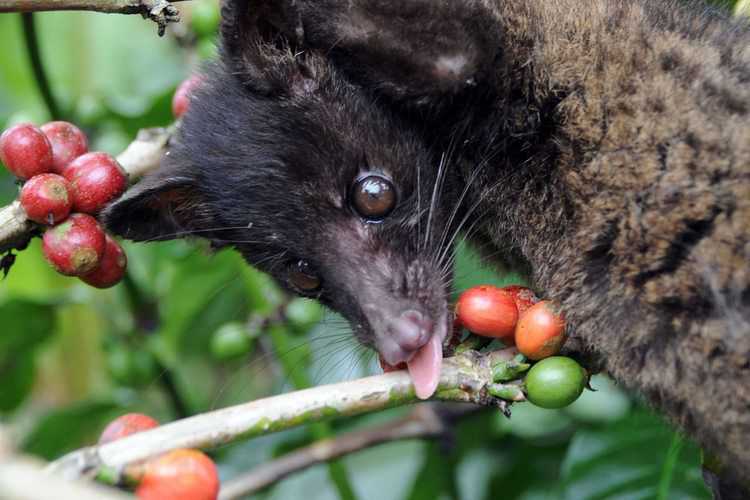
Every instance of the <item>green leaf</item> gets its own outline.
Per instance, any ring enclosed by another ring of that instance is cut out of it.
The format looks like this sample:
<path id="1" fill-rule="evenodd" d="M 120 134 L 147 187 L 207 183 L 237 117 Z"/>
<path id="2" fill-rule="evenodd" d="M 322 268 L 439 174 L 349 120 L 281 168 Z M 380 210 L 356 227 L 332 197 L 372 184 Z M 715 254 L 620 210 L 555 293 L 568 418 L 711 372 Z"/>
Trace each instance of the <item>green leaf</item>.
<path id="1" fill-rule="evenodd" d="M 99 434 L 108 421 L 113 418 L 116 413 L 121 411 L 121 407 L 111 399 L 100 401 L 89 401 L 77 404 L 51 412 L 41 419 L 24 439 L 21 447 L 24 451 L 50 460 L 79 447 L 92 444 L 96 441 Z"/>
<path id="2" fill-rule="evenodd" d="M 406 498 L 409 500 L 432 500 L 437 498 L 441 498 L 441 494 L 447 493 L 449 498 L 458 499 L 457 485 L 454 478 L 455 465 L 452 460 L 455 457 L 447 456 L 440 448 L 437 442 L 433 442 L 427 445 L 424 464 L 413 481 L 411 490 L 409 494 Z"/>
<path id="3" fill-rule="evenodd" d="M 49 305 L 14 299 L 0 305 L 0 324 L 2 328 L 0 332 L 0 378 L 4 387 L 0 393 L 0 411 L 9 411 L 14 409 L 23 402 L 33 387 L 35 376 L 35 356 L 37 347 L 50 337 L 55 325 L 53 308 Z"/>
<path id="4" fill-rule="evenodd" d="M 674 431 L 656 417 L 646 412 L 638 412 L 631 417 L 605 429 L 579 430 L 573 439 L 562 467 L 564 499 L 589 500 L 620 498 L 656 498 L 659 494 L 664 498 L 681 498 L 699 499 L 710 498 L 701 478 L 699 453 L 695 446 L 687 443 L 681 446 L 681 438 L 675 438 Z"/>
<path id="5" fill-rule="evenodd" d="M 235 252 L 222 252 L 213 256 L 205 256 L 196 252 L 180 263 L 169 286 L 169 292 L 161 301 L 162 336 L 175 353 L 194 353 L 204 358 L 210 347 L 211 334 L 220 326 L 228 321 L 246 319 L 248 313 L 244 283 L 238 277 L 241 268 L 244 264 Z"/>
<path id="6" fill-rule="evenodd" d="M 33 238 L 28 247 L 24 250 L 16 254 L 16 260 L 6 279 L 0 281 L 0 303 L 7 298 L 19 298 L 42 303 L 48 303 L 66 299 L 69 289 L 79 284 L 79 280 L 63 276 L 56 272 L 45 259 L 42 250 L 41 238 Z M 5 325 L 0 325 L 0 336 L 5 329 Z"/>
<path id="7" fill-rule="evenodd" d="M 54 312 L 52 306 L 40 303 L 16 299 L 12 299 L 0 305 L 0 324 L 2 328 L 0 332 L 0 355 L 6 355 L 35 348 L 50 336 L 54 327 Z"/>
<path id="8" fill-rule="evenodd" d="M 0 378 L 2 381 L 2 389 L 0 392 L 0 411 L 9 411 L 18 407 L 25 399 L 33 387 L 35 376 L 35 358 L 34 353 L 26 351 L 11 357 L 5 357 L 0 364 Z"/>

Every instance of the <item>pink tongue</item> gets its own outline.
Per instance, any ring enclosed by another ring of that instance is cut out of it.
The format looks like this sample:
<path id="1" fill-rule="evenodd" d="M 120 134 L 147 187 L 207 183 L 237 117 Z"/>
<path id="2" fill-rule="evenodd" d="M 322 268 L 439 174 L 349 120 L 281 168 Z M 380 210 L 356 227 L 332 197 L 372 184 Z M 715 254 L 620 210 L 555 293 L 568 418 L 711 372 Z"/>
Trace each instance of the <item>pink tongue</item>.
<path id="1" fill-rule="evenodd" d="M 415 388 L 417 397 L 424 400 L 432 396 L 436 389 L 439 383 L 442 361 L 442 349 L 441 340 L 439 335 L 433 335 L 428 343 L 419 349 L 413 357 L 407 364 L 410 375 Z"/>

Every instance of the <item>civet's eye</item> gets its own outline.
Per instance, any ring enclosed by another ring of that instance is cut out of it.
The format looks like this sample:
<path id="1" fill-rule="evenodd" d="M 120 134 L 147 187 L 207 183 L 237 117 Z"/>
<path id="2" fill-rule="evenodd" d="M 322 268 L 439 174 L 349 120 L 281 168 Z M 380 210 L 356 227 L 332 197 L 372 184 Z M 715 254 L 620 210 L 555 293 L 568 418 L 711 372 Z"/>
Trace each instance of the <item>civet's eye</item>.
<path id="1" fill-rule="evenodd" d="M 311 293 L 320 289 L 321 285 L 321 280 L 312 268 L 308 261 L 301 259 L 290 264 L 288 271 L 288 279 L 292 286 L 303 293 Z"/>
<path id="2" fill-rule="evenodd" d="M 370 174 L 357 180 L 353 186 L 350 193 L 350 203 L 352 207 L 360 216 L 369 221 L 374 222 L 382 221 L 394 208 L 396 204 L 396 191 L 391 181 L 382 175 Z"/>

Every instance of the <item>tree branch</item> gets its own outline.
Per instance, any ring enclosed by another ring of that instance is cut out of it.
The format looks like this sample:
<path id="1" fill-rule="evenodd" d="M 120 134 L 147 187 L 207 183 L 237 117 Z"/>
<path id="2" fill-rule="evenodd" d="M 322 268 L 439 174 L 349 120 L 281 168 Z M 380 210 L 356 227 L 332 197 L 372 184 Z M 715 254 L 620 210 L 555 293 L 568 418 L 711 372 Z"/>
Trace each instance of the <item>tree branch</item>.
<path id="1" fill-rule="evenodd" d="M 335 438 L 321 440 L 309 446 L 299 449 L 271 462 L 259 466 L 247 474 L 234 479 L 221 486 L 219 500 L 234 500 L 254 494 L 295 473 L 317 464 L 329 461 L 355 452 L 382 444 L 401 440 L 435 438 L 452 431 L 452 422 L 476 411 L 476 406 L 462 405 L 458 408 L 447 411 L 439 411 L 432 405 L 419 405 L 407 416 L 379 426 L 341 435 Z"/>
<path id="2" fill-rule="evenodd" d="M 69 481 L 48 473 L 44 471 L 45 464 L 39 460 L 13 454 L 13 450 L 7 435 L 0 425 L 0 492 L 0 496 L 4 499 L 21 500 L 123 500 L 132 499 L 132 496 L 95 484 Z"/>
<path id="3" fill-rule="evenodd" d="M 11 12 L 20 12 L 24 13 L 42 11 L 79 10 L 92 11 L 104 13 L 133 14 L 141 14 L 144 18 L 148 18 L 157 23 L 159 36 L 163 36 L 167 23 L 179 22 L 179 11 L 169 2 L 177 2 L 185 0 L 0 0 L 0 13 Z"/>
<path id="4" fill-rule="evenodd" d="M 235 441 L 272 433 L 331 418 L 351 416 L 417 402 L 411 379 L 405 370 L 352 381 L 317 387 L 267 398 L 187 418 L 98 447 L 85 448 L 69 454 L 51 464 L 51 469 L 73 479 L 90 474 L 117 480 L 127 476 L 126 466 L 176 448 L 213 448 Z M 493 367 L 498 363 L 512 363 L 517 350 L 508 349 L 486 354 L 470 351 L 444 360 L 438 391 L 433 398 L 437 400 L 470 403 L 486 406 L 498 406 L 508 414 L 508 403 L 489 394 L 489 388 L 493 385 Z"/>
<path id="5" fill-rule="evenodd" d="M 116 159 L 128 174 L 131 180 L 141 176 L 159 166 L 161 159 L 177 127 L 173 126 L 165 129 L 161 128 L 146 129 L 139 131 L 136 138 Z M 15 249 L 23 249 L 31 238 L 38 227 L 27 219 L 26 215 L 18 202 L 14 201 L 10 205 L 0 208 L 0 254 Z"/>
<path id="6" fill-rule="evenodd" d="M 160 2 L 157 0 L 0 0 L 0 12 L 24 12 L 47 11 L 76 10 L 93 11 L 103 13 L 136 14 L 146 12 Z M 169 0 L 173 2 L 186 1 L 184 0 Z"/>
<path id="7" fill-rule="evenodd" d="M 26 214 L 18 201 L 14 201 L 10 205 L 0 208 L 0 254 L 13 249 L 21 249 L 25 248 L 33 234 L 35 225 L 27 219 Z"/>

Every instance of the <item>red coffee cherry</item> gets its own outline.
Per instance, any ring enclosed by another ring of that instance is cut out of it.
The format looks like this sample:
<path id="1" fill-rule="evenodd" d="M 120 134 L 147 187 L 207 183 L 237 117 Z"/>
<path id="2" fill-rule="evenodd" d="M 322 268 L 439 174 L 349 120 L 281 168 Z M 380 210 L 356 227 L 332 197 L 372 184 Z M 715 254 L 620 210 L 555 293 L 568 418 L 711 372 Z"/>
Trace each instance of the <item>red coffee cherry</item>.
<path id="1" fill-rule="evenodd" d="M 560 351 L 565 340 L 565 322 L 563 317 L 555 312 L 548 301 L 541 301 L 524 312 L 519 318 L 515 333 L 516 348 L 529 359 L 538 360 L 556 355 Z"/>
<path id="2" fill-rule="evenodd" d="M 500 288 L 488 285 L 481 285 L 470 289 L 461 294 L 456 305 L 456 315 L 461 324 L 470 331 L 478 335 L 497 338 L 507 337 L 513 335 L 518 317 L 518 310 L 511 294 Z"/>
<path id="3" fill-rule="evenodd" d="M 53 167 L 53 156 L 51 144 L 41 130 L 32 124 L 24 123 L 15 126 L 5 131 L 0 137 L 0 161 L 17 177 L 24 180 L 29 179 L 37 175 L 51 172 Z"/>
<path id="4" fill-rule="evenodd" d="M 181 83 L 177 88 L 173 97 L 172 104 L 172 110 L 175 118 L 180 118 L 188 110 L 190 102 L 191 95 L 195 89 L 199 86 L 202 81 L 202 75 L 193 75 Z"/>
<path id="5" fill-rule="evenodd" d="M 72 202 L 72 196 L 70 192 L 70 186 L 67 180 L 58 175 L 49 173 L 35 176 L 25 183 L 20 193 L 20 202 L 29 219 L 38 223 L 52 226 L 64 220 L 70 213 Z"/>
<path id="6" fill-rule="evenodd" d="M 198 450 L 184 449 L 177 449 L 160 456 L 145 463 L 136 492 L 137 497 L 141 500 L 214 500 L 218 497 L 219 481 L 216 466 L 210 458 Z"/>
<path id="7" fill-rule="evenodd" d="M 123 249 L 114 238 L 107 234 L 105 250 L 100 265 L 94 271 L 80 276 L 80 279 L 91 286 L 102 289 L 109 288 L 120 282 L 124 275 L 127 267 L 127 257 Z"/>
<path id="8" fill-rule="evenodd" d="M 106 244 L 105 233 L 95 219 L 89 215 L 76 213 L 69 216 L 66 221 L 46 231 L 43 237 L 43 251 L 47 260 L 61 274 L 69 276 L 79 276 L 91 272 L 99 266 L 105 250 Z"/>
<path id="9" fill-rule="evenodd" d="M 53 121 L 41 126 L 41 131 L 45 134 L 51 145 L 53 153 L 53 171 L 59 174 L 63 174 L 64 169 L 71 161 L 84 154 L 88 151 L 88 141 L 86 135 L 77 127 L 69 122 L 61 121 Z"/>
<path id="10" fill-rule="evenodd" d="M 160 425 L 158 421 L 146 415 L 137 413 L 131 413 L 120 416 L 110 423 L 103 431 L 100 436 L 98 443 L 100 445 L 108 443 L 128 436 L 136 433 L 154 428 Z"/>
<path id="11" fill-rule="evenodd" d="M 517 285 L 502 287 L 507 293 L 511 294 L 518 309 L 519 314 L 523 314 L 524 312 L 535 304 L 539 302 L 539 299 L 531 289 Z"/>
<path id="12" fill-rule="evenodd" d="M 64 170 L 64 177 L 70 182 L 73 195 L 73 209 L 78 212 L 96 214 L 109 202 L 120 196 L 125 190 L 127 186 L 127 176 L 115 159 L 106 153 L 95 152 L 82 155 L 71 162 Z"/>

